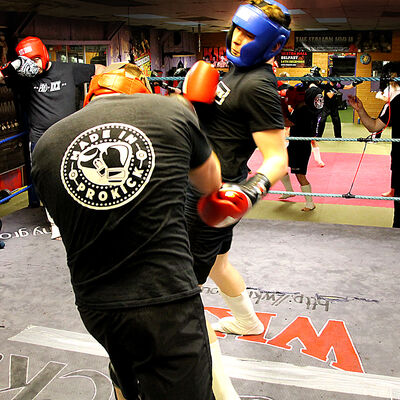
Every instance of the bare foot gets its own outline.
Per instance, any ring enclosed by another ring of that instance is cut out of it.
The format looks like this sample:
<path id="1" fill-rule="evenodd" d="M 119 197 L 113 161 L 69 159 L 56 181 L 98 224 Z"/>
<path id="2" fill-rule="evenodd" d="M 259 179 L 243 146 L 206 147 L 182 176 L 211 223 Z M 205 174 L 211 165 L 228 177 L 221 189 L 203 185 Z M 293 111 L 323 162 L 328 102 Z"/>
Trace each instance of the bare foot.
<path id="1" fill-rule="evenodd" d="M 316 207 L 315 205 L 313 208 L 305 207 L 301 209 L 301 211 L 308 212 L 313 211 Z"/>
<path id="2" fill-rule="evenodd" d="M 321 162 L 318 163 L 318 166 L 322 168 L 325 166 L 325 163 L 321 161 Z"/>

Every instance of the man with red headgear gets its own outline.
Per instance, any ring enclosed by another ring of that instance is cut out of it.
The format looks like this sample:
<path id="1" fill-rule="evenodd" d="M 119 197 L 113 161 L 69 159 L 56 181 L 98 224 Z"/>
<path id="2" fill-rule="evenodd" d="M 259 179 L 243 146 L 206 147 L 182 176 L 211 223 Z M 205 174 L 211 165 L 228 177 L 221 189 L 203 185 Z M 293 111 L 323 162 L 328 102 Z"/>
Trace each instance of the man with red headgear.
<path id="1" fill-rule="evenodd" d="M 107 67 L 104 73 L 93 77 L 83 109 L 58 122 L 46 131 L 33 152 L 32 175 L 41 198 L 60 229 L 65 247 L 77 306 L 86 328 L 106 349 L 111 360 L 110 374 L 116 389 L 117 400 L 147 399 L 213 400 L 211 357 L 200 290 L 193 269 L 184 213 L 185 194 L 188 180 L 203 194 L 209 194 L 221 186 L 220 168 L 204 135 L 200 130 L 198 119 L 187 101 L 180 102 L 176 98 L 150 94 L 139 68 L 133 64 L 119 63 Z"/>
<path id="2" fill-rule="evenodd" d="M 85 82 L 89 82 L 92 76 L 104 69 L 103 65 L 95 65 L 72 63 L 53 62 L 49 60 L 49 54 L 45 46 L 39 38 L 30 36 L 20 41 L 16 48 L 17 58 L 0 69 L 0 83 L 4 83 L 15 90 L 20 101 L 21 111 L 26 116 L 29 133 L 30 147 L 31 152 L 42 135 L 49 127 L 61 119 L 76 111 L 76 87 Z M 28 192 L 30 206 L 39 206 L 39 201 L 33 188 Z M 52 223 L 52 239 L 60 238 L 57 227 Z"/>

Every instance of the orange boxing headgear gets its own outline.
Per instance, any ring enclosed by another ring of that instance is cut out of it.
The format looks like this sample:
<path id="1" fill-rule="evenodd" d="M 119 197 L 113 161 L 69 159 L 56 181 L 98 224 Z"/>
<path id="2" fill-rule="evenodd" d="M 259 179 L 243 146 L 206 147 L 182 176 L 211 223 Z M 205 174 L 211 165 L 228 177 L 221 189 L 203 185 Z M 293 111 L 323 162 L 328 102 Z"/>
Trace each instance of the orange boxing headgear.
<path id="1" fill-rule="evenodd" d="M 27 57 L 31 59 L 38 57 L 42 60 L 42 67 L 44 71 L 46 70 L 49 62 L 49 54 L 46 48 L 42 42 L 38 37 L 29 36 L 24 39 L 20 41 L 16 47 L 16 51 L 19 56 L 23 56 Z"/>
<path id="2" fill-rule="evenodd" d="M 151 89 L 145 77 L 139 67 L 133 64 L 126 62 L 124 63 L 118 63 L 112 64 L 105 69 L 103 73 L 92 77 L 89 88 L 88 93 L 85 98 L 83 106 L 86 106 L 90 101 L 93 96 L 97 96 L 105 94 L 120 93 L 127 94 L 144 93 L 151 94 Z"/>

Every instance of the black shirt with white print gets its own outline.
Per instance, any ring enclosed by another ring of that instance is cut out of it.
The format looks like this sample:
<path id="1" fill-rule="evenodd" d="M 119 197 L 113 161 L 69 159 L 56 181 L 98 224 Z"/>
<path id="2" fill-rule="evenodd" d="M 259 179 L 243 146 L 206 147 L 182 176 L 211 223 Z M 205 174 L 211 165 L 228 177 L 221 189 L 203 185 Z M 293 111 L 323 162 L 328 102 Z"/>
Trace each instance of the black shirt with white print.
<path id="1" fill-rule="evenodd" d="M 76 86 L 89 81 L 95 73 L 95 65 L 73 63 L 51 62 L 50 68 L 34 78 L 18 78 L 7 80 L 7 85 L 14 88 L 20 96 L 24 108 L 27 112 L 30 136 L 30 140 L 36 143 L 42 135 L 44 131 L 56 122 L 76 111 Z"/>
<path id="2" fill-rule="evenodd" d="M 44 134 L 34 150 L 32 174 L 41 198 L 59 227 L 65 247 L 77 304 L 98 309 L 107 309 L 148 305 L 167 302 L 197 294 L 199 289 L 193 270 L 184 214 L 184 205 L 189 169 L 199 167 L 212 153 L 204 135 L 200 131 L 195 113 L 175 99 L 149 94 L 130 95 L 105 95 L 94 99 L 88 106 L 55 124 Z"/>
<path id="3" fill-rule="evenodd" d="M 221 163 L 222 175 L 225 181 L 240 181 L 246 178 L 248 173 L 247 162 L 256 147 L 252 134 L 261 131 L 285 128 L 282 114 L 281 103 L 277 90 L 277 80 L 270 64 L 264 64 L 256 67 L 244 69 L 233 67 L 228 73 L 224 75 L 218 86 L 217 95 L 213 105 L 205 107 L 198 107 L 199 118 L 209 140 Z"/>

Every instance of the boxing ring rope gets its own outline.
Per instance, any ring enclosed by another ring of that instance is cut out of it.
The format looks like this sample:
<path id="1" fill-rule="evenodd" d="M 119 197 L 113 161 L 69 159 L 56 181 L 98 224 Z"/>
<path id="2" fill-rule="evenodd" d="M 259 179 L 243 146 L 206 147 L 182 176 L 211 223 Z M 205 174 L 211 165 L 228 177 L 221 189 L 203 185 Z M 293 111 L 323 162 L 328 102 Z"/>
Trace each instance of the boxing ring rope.
<path id="1" fill-rule="evenodd" d="M 299 192 L 279 191 L 271 190 L 269 193 L 274 194 L 289 194 L 297 196 L 329 197 L 334 198 L 360 199 L 371 200 L 379 200 L 400 201 L 400 197 L 386 197 L 376 196 L 354 195 L 349 192 L 345 194 L 312 193 Z M 381 77 L 322 77 L 305 76 L 301 77 L 283 77 L 278 80 L 287 81 L 312 81 L 316 82 L 327 81 L 339 82 L 370 81 L 380 81 Z M 358 142 L 372 143 L 383 142 L 400 142 L 400 139 L 384 139 L 380 138 L 376 139 L 369 136 L 366 138 L 333 138 L 311 137 L 287 137 L 286 140 L 315 141 L 329 141 Z M 185 77 L 146 77 L 150 81 L 183 81 Z M 11 195 L 0 200 L 0 205 L 8 201 L 12 198 L 29 189 L 32 186 L 30 185 L 14 191 Z M 19 134 L 0 141 L 1 144 L 19 137 L 27 133 L 23 132 Z M 391 78 L 392 81 L 400 82 L 400 78 Z"/>
<path id="2" fill-rule="evenodd" d="M 18 134 L 7 138 L 2 140 L 0 140 L 0 145 L 7 142 L 15 139 L 19 137 L 23 136 L 27 134 L 28 133 L 24 131 L 24 132 Z"/>
<path id="3" fill-rule="evenodd" d="M 370 196 L 358 195 L 354 195 L 350 193 L 344 194 L 337 194 L 315 193 L 300 192 L 282 191 L 278 191 L 270 190 L 269 193 L 272 194 L 288 194 L 298 196 L 307 196 L 322 197 L 339 198 L 354 199 L 377 200 L 383 200 L 400 201 L 400 197 L 390 197 Z"/>
<path id="4" fill-rule="evenodd" d="M 277 77 L 277 81 L 304 81 L 319 82 L 323 81 L 344 82 L 355 82 L 364 81 L 375 82 L 379 82 L 381 78 L 379 77 L 323 77 L 325 76 L 317 77 L 309 76 L 297 77 L 293 77 L 287 76 L 289 77 Z M 183 81 L 186 77 L 146 77 L 150 81 Z M 390 78 L 391 81 L 400 82 L 400 77 Z"/>

